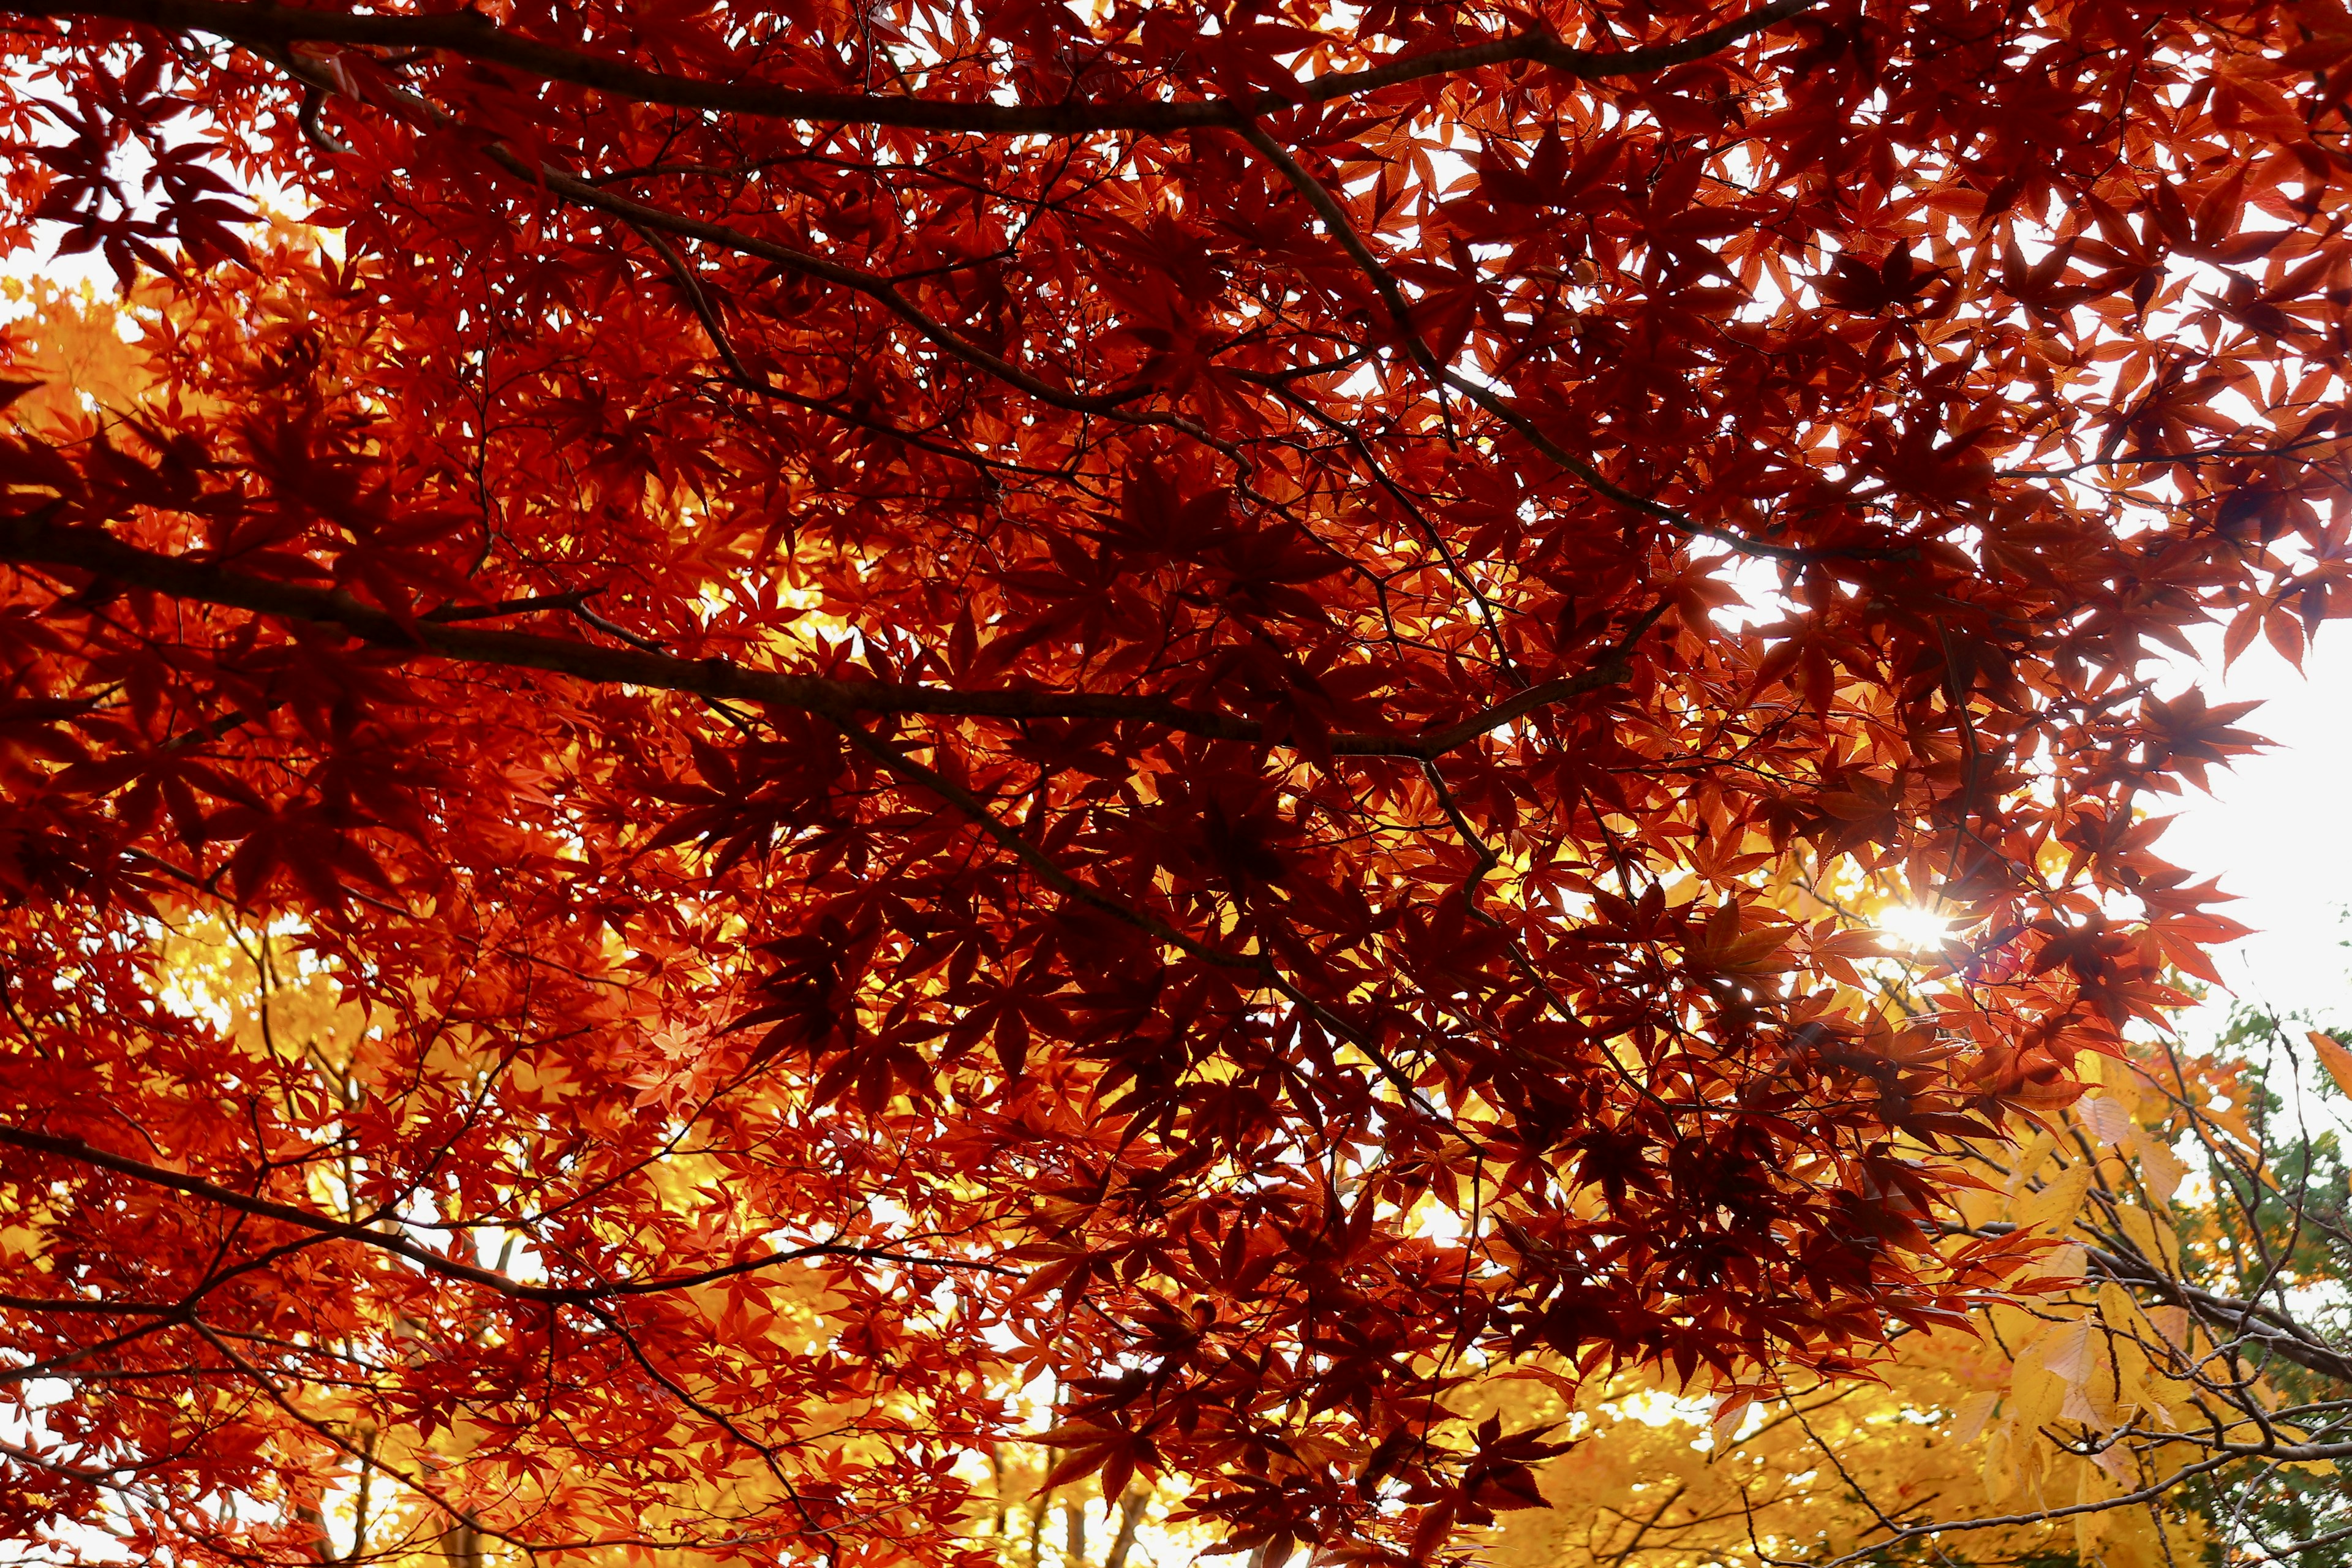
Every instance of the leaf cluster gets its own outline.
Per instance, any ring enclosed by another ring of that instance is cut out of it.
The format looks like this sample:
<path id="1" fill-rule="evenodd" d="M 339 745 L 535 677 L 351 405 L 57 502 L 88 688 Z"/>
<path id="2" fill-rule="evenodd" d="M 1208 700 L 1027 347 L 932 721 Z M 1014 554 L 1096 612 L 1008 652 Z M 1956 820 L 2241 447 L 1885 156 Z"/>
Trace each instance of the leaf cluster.
<path id="1" fill-rule="evenodd" d="M 0 242 L 21 254 L 48 224 L 120 274 L 115 305 L 42 291 L 8 336 L 0 525 L 0 1178 L 35 1235 L 5 1260 L 0 1330 L 26 1436 L 0 1458 L 0 1533 L 30 1539 L 100 1520 L 134 1555 L 199 1563 L 372 1558 L 443 1538 L 547 1560 L 659 1551 L 743 1562 L 960 1562 L 974 1546 L 975 1456 L 1052 1430 L 1057 1481 L 1167 1482 L 1202 1530 L 1266 1556 L 1412 1564 L 1537 1493 L 1549 1436 L 1463 1405 L 1464 1386 L 1515 1364 L 1755 1397 L 1863 1373 L 1888 1342 L 2049 1278 L 2050 1226 L 1971 1210 L 1983 1152 L 2063 1116 L 2236 929 L 2157 847 L 2147 807 L 2256 743 L 2243 712 L 2161 685 L 2157 661 L 2208 625 L 2288 650 L 2352 605 L 2346 551 L 2344 16 L 2320 0 L 1777 0 L 1733 18 L 1692 2 L 1594 12 L 1486 5 L 592 4 L 294 10 L 233 0 L 21 0 L 6 8 Z M 185 1007 L 173 942 L 235 931 L 268 1000 Z M 1913 974 L 1872 928 L 1890 901 L 1942 911 L 1954 939 Z M 302 225 L 241 225 L 265 194 L 307 205 Z"/>

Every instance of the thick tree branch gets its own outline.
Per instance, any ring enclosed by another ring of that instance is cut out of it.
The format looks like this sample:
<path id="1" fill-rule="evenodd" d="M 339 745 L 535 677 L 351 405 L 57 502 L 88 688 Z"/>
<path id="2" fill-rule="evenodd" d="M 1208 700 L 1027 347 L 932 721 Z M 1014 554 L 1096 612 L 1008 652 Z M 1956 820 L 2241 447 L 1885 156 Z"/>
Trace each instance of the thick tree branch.
<path id="1" fill-rule="evenodd" d="M 2191 1311 L 2207 1325 L 2231 1338 L 2256 1341 L 2271 1352 L 2305 1369 L 2352 1386 L 2352 1357 L 2327 1344 L 2306 1326 L 2276 1309 L 2205 1290 L 2137 1256 L 2084 1244 L 2085 1260 L 2104 1276 L 2122 1284 L 2145 1288 Z M 2009 1235 L 2018 1227 L 2003 1220 L 1972 1227 L 1946 1227 L 1946 1233 L 1986 1237 Z"/>
<path id="2" fill-rule="evenodd" d="M 429 655 L 478 664 L 537 669 L 603 683 L 631 685 L 724 701 L 753 702 L 801 710 L 841 721 L 856 712 L 994 719 L 1090 719 L 1137 721 L 1186 733 L 1255 744 L 1291 745 L 1255 720 L 1188 707 L 1158 697 L 995 689 L 973 690 L 905 683 L 844 680 L 751 668 L 719 658 L 695 660 L 653 651 L 613 648 L 574 639 L 465 626 L 433 616 L 405 620 L 340 590 L 250 576 L 211 563 L 142 550 L 91 527 L 51 524 L 37 513 L 0 521 L 0 561 L 72 569 L 180 599 L 340 628 L 360 640 L 403 656 Z M 1448 753 L 1517 719 L 1627 679 L 1630 665 L 1621 647 L 1582 671 L 1540 683 L 1444 729 L 1416 735 L 1345 732 L 1328 737 L 1330 754 L 1425 760 Z"/>
<path id="3" fill-rule="evenodd" d="M 1108 132 L 1169 132 L 1210 126 L 1238 127 L 1258 115 L 1350 98 L 1400 84 L 1521 61 L 1541 64 L 1573 79 L 1590 80 L 1643 75 L 1703 58 L 1813 7 L 1820 0 L 1774 0 L 1745 16 L 1675 42 L 1623 50 L 1583 50 L 1568 46 L 1548 28 L 1528 29 L 1474 45 L 1431 52 L 1236 99 L 1024 105 L 883 95 L 813 92 L 761 84 L 682 78 L 515 35 L 472 10 L 420 16 L 354 14 L 220 0 L 94 0 L 72 5 L 18 0 L 4 9 L 26 16 L 106 17 L 174 31 L 201 31 L 242 44 L 280 47 L 299 42 L 440 50 L 546 80 L 563 81 L 646 104 L 817 122 L 865 124 L 990 135 L 1080 136 Z"/>
<path id="4" fill-rule="evenodd" d="M 1906 1542 L 1951 1533 L 2039 1524 L 2158 1501 L 2183 1483 L 2243 1458 L 2271 1458 L 2286 1464 L 2331 1461 L 2352 1454 L 2352 1444 L 2270 1443 L 2263 1444 L 2210 1444 L 2208 1457 L 2186 1464 L 2155 1482 L 2117 1495 L 2040 1510 L 1961 1519 L 1951 1519 L 1900 1527 L 1885 1539 L 1822 1562 L 1818 1568 L 1841 1568 L 1870 1559 L 1882 1559 L 1890 1550 Z M 2170 1444 L 2183 1441 L 2178 1433 L 2134 1434 L 2126 1427 L 2123 1434 L 2147 1436 Z"/>
<path id="5" fill-rule="evenodd" d="M 2352 1387 L 2352 1358 L 2328 1346 L 2304 1326 L 2283 1314 L 2260 1305 L 2215 1294 L 2186 1283 L 2143 1261 L 2097 1247 L 2084 1247 L 2087 1260 L 2116 1281 L 2147 1288 L 2190 1310 L 2210 1327 L 2239 1339 L 2253 1341 L 2294 1364 Z"/>
<path id="6" fill-rule="evenodd" d="M 1193 421 L 1171 413 L 1137 414 L 1125 408 L 1126 395 L 1080 394 L 1048 381 L 969 341 L 907 299 L 896 281 L 750 234 L 729 225 L 695 218 L 618 195 L 565 169 L 527 160 L 494 139 L 482 144 L 481 153 L 509 174 L 573 204 L 619 219 L 649 239 L 656 230 L 719 246 L 872 299 L 948 354 L 1053 407 L 1141 425 L 1159 425 L 1183 431 L 1231 458 L 1235 453 Z M 1874 560 L 1906 553 L 1903 550 L 1815 550 L 1763 542 L 1738 531 L 1695 520 L 1675 508 L 1622 488 L 1585 459 L 1569 452 L 1495 391 L 1439 363 L 1421 335 L 1402 289 L 1355 229 L 1335 197 L 1247 113 L 1202 122 L 1225 125 L 1242 136 L 1295 187 L 1376 287 L 1411 355 L 1441 395 L 1450 387 L 1510 427 L 1536 449 L 1602 496 L 1691 537 L 1706 537 L 1745 553 L 1769 559 L 1804 561 L 1825 555 Z M 321 68 L 268 45 L 277 64 L 310 88 L 326 87 L 331 79 Z M 441 121 L 448 117 L 421 97 L 403 90 L 403 101 Z M 160 4 L 210 4 L 214 0 L 156 0 Z"/>

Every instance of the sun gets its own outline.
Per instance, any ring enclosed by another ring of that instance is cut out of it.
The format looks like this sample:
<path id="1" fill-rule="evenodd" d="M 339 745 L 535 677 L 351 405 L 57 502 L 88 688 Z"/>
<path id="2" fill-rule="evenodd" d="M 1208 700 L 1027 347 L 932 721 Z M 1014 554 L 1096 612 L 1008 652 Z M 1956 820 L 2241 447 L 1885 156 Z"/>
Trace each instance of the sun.
<path id="1" fill-rule="evenodd" d="M 1875 927 L 1896 945 L 1913 952 L 1924 952 L 1940 948 L 1952 933 L 1953 922 L 1949 918 L 1927 908 L 1915 905 L 1903 905 L 1888 910 L 1878 917 Z"/>

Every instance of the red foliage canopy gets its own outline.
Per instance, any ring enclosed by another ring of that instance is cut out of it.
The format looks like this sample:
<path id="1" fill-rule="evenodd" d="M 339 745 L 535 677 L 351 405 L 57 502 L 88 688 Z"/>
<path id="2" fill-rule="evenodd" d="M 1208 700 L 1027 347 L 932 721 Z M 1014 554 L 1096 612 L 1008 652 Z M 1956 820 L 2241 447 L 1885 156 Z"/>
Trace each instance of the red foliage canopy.
<path id="1" fill-rule="evenodd" d="M 782 0 L 297 9 L 238 0 L 13 0 L 5 244 L 98 252 L 140 289 L 137 396 L 20 417 L 0 449 L 0 1172 L 9 1387 L 73 1387 L 5 1434 L 0 1533 L 80 1520 L 180 1561 L 310 1560 L 331 1488 L 367 1483 L 518 1547 L 663 1542 L 749 1561 L 952 1559 L 976 1451 L 1024 1430 L 1014 1391 L 1051 1373 L 1067 1474 L 1176 1473 L 1234 1540 L 1402 1561 L 1524 1496 L 1528 1436 L 1448 1423 L 1446 1390 L 1483 1368 L 1645 1360 L 1719 1385 L 1852 1366 L 1897 1322 L 1936 1323 L 2028 1262 L 2030 1248 L 1938 1237 L 1939 1149 L 2051 1102 L 2228 927 L 2134 814 L 2245 742 L 2225 711 L 2152 685 L 2151 651 L 2217 619 L 2287 648 L 2347 602 L 2342 523 L 2352 22 L 2336 0 L 1779 0 L 1739 16 L 1706 5 Z M 223 919 L 367 1015 L 344 1046 L 246 1044 L 174 989 L 159 938 L 194 917 Z M 1871 994 L 1872 940 L 1834 905 L 1894 889 L 1953 915 L 1935 1010 L 1905 1018 Z M 251 201 L 306 206 L 309 226 L 248 227 Z"/>

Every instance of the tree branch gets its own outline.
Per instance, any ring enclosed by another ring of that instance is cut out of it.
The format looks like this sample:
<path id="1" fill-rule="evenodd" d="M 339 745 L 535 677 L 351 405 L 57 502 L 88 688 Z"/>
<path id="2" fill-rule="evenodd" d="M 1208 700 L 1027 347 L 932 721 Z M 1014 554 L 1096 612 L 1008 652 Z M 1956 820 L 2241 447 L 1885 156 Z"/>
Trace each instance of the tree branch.
<path id="1" fill-rule="evenodd" d="M 175 31 L 201 31 L 242 44 L 279 47 L 303 42 L 436 50 L 646 103 L 693 110 L 829 123 L 851 123 L 990 135 L 1081 136 L 1108 132 L 1164 132 L 1207 126 L 1238 127 L 1255 116 L 1347 99 L 1404 83 L 1521 61 L 1541 64 L 1575 79 L 1594 80 L 1651 73 L 1705 58 L 1811 8 L 1820 0 L 1774 0 L 1745 16 L 1678 41 L 1624 50 L 1584 50 L 1567 46 L 1548 27 L 1530 28 L 1476 44 L 1421 54 L 1236 99 L 1024 105 L 887 95 L 814 92 L 759 84 L 679 77 L 515 35 L 472 10 L 425 16 L 366 15 L 218 0 L 86 0 L 72 4 L 16 0 L 0 10 L 54 18 L 100 16 Z"/>
<path id="2" fill-rule="evenodd" d="M 469 627 L 427 615 L 407 620 L 334 589 L 263 578 L 127 544 L 95 527 L 49 523 L 43 511 L 0 521 L 0 561 L 74 569 L 179 599 L 341 628 L 362 641 L 404 657 L 428 655 L 478 664 L 538 669 L 588 680 L 795 709 L 842 721 L 858 712 L 1011 720 L 1061 718 L 1139 721 L 1184 733 L 1262 745 L 1292 745 L 1255 720 L 1184 706 L 1158 697 L 1001 689 L 970 690 L 908 683 L 844 680 L 750 668 L 725 659 L 688 659 L 654 651 L 613 648 L 574 639 Z M 1328 738 L 1331 754 L 1427 760 L 1451 752 L 1517 718 L 1628 679 L 1630 665 L 1621 647 L 1582 671 L 1540 683 L 1444 729 L 1415 735 L 1341 731 Z"/>
<path id="3" fill-rule="evenodd" d="M 321 1236 L 351 1240 L 401 1257 L 435 1275 L 487 1289 L 509 1299 L 548 1305 L 571 1305 L 682 1289 L 781 1264 L 824 1258 L 950 1268 L 1020 1277 L 1020 1270 L 982 1261 L 905 1254 L 841 1243 L 812 1243 L 689 1273 L 582 1286 L 540 1286 L 517 1280 L 500 1272 L 460 1261 L 364 1223 L 335 1219 L 298 1206 L 253 1196 L 206 1180 L 105 1151 L 77 1139 L 55 1136 L 0 1122 L 0 1144 L 59 1158 L 203 1199 L 240 1213 L 291 1225 Z M 73 1310 L 75 1303 L 58 1302 L 58 1307 Z"/>
<path id="4" fill-rule="evenodd" d="M 1698 521 L 1677 509 L 1620 486 L 1591 462 L 1567 450 L 1496 390 L 1441 363 L 1423 337 L 1401 285 L 1358 231 L 1336 196 L 1287 150 L 1255 123 L 1245 123 L 1234 129 L 1297 191 L 1378 292 L 1408 354 L 1422 370 L 1441 399 L 1450 388 L 1518 434 L 1547 458 L 1602 497 L 1685 535 L 1710 539 L 1747 554 L 1777 560 L 1805 561 L 1827 554 L 1846 558 L 1878 558 L 1905 553 L 1901 551 L 1861 550 L 1820 551 L 1759 541 L 1732 529 Z"/>

